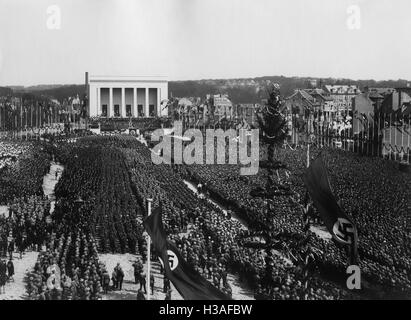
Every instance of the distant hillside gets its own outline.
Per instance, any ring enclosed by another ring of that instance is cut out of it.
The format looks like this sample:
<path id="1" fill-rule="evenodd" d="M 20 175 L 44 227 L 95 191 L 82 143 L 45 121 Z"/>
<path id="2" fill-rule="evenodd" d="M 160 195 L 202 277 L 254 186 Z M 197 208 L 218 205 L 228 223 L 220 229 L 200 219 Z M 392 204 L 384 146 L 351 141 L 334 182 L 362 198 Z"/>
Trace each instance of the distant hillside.
<path id="1" fill-rule="evenodd" d="M 83 84 L 81 85 L 66 85 L 54 88 L 51 88 L 43 90 L 36 90 L 36 94 L 40 93 L 47 96 L 52 97 L 60 101 L 60 102 L 69 97 L 73 97 L 77 95 L 78 94 L 81 98 L 85 92 L 85 85 Z"/>
<path id="2" fill-rule="evenodd" d="M 290 96 L 296 88 L 310 88 L 313 80 L 317 82 L 317 86 L 328 84 L 348 84 L 357 85 L 361 89 L 367 86 L 372 87 L 403 87 L 407 85 L 408 80 L 390 80 L 386 81 L 364 80 L 339 79 L 329 78 L 288 77 L 279 76 L 268 76 L 264 77 L 235 79 L 197 80 L 199 81 L 173 81 L 169 82 L 169 94 L 176 97 L 189 96 L 198 96 L 202 97 L 209 93 L 228 93 L 233 103 L 259 103 L 265 96 L 265 85 L 268 80 L 280 84 L 281 88 L 281 92 L 284 97 Z"/>
<path id="3" fill-rule="evenodd" d="M 318 86 L 328 84 L 348 84 L 357 85 L 361 89 L 367 86 L 372 87 L 403 87 L 407 85 L 408 80 L 389 80 L 385 81 L 341 79 L 329 78 L 291 77 L 279 76 L 265 76 L 265 77 L 230 79 L 215 79 L 184 81 L 169 81 L 169 96 L 180 97 L 190 96 L 199 97 L 203 97 L 207 94 L 227 93 L 234 103 L 259 103 L 265 96 L 265 85 L 267 81 L 279 83 L 281 87 L 281 92 L 284 97 L 291 95 L 296 88 L 308 88 L 312 86 L 312 82 L 316 81 Z M 85 91 L 85 85 L 41 85 L 22 88 L 16 87 L 16 92 L 20 92 L 33 93 L 37 95 L 43 95 L 54 98 L 60 101 L 71 96 L 76 96 L 77 94 L 81 97 Z M 2 88 L 9 90 L 11 88 Z"/>
<path id="4" fill-rule="evenodd" d="M 0 96 L 4 96 L 11 95 L 13 92 L 13 90 L 7 87 L 0 87 Z"/>

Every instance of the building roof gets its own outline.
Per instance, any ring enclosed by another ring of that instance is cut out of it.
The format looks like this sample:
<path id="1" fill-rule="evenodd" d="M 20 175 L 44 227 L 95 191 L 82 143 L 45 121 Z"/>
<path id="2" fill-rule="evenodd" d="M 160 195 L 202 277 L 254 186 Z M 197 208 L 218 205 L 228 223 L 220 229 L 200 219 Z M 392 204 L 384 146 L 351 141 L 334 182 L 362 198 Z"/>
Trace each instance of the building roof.
<path id="1" fill-rule="evenodd" d="M 298 95 L 301 95 L 303 99 L 304 99 L 310 103 L 310 104 L 314 104 L 315 102 L 315 100 L 310 94 L 303 90 L 299 89 L 297 89 L 292 95 L 285 99 L 288 100 L 292 99 Z"/>
<path id="2" fill-rule="evenodd" d="M 167 82 L 168 80 L 169 79 L 165 76 L 123 76 L 103 75 L 89 75 L 88 80 L 89 84 L 91 82 L 139 82 L 143 81 L 156 82 Z"/>
<path id="3" fill-rule="evenodd" d="M 326 88 L 327 93 L 334 94 L 360 94 L 361 92 L 356 85 L 325 85 L 325 90 Z"/>
<path id="4" fill-rule="evenodd" d="M 322 89 L 316 88 L 314 89 L 305 89 L 304 91 L 308 93 L 315 98 L 319 98 L 325 101 L 333 101 L 333 99 L 331 97 L 327 96 L 326 92 Z"/>
<path id="5" fill-rule="evenodd" d="M 184 98 L 180 98 L 178 102 L 178 105 L 181 106 L 192 106 L 193 104 L 193 103 L 189 98 L 183 97 Z"/>
<path id="6" fill-rule="evenodd" d="M 379 94 L 384 97 L 385 96 L 395 91 L 395 89 L 394 88 L 384 87 L 371 87 L 367 89 L 371 94 L 371 92 Z"/>
<path id="7" fill-rule="evenodd" d="M 380 94 L 379 93 L 374 91 L 371 91 L 367 94 L 369 94 L 369 98 L 374 99 L 384 99 L 384 96 Z"/>

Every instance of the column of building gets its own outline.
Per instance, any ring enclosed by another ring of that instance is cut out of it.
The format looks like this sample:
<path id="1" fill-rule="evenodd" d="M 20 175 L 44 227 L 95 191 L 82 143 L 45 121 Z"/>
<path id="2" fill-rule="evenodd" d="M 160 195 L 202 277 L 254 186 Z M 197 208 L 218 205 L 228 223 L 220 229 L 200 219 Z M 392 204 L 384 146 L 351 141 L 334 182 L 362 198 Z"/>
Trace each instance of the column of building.
<path id="1" fill-rule="evenodd" d="M 120 117 L 124 117 L 123 118 L 127 117 L 126 111 L 125 98 L 125 87 L 122 87 L 121 90 L 121 104 Z"/>
<path id="2" fill-rule="evenodd" d="M 138 88 L 134 87 L 133 90 L 133 96 L 131 108 L 131 113 L 133 117 L 138 117 Z M 145 87 L 144 90 L 144 99 L 143 112 L 145 117 L 150 117 L 150 107 L 149 88 Z M 107 109 L 107 117 L 114 117 L 114 103 L 113 94 L 114 88 L 109 86 L 109 99 Z M 124 118 L 127 117 L 126 106 L 126 92 L 125 87 L 121 87 L 121 96 L 120 117 Z M 157 87 L 156 98 L 157 101 L 154 105 L 155 108 L 154 113 L 160 117 L 162 113 L 161 106 L 161 89 Z M 97 115 L 101 116 L 103 111 L 102 108 L 102 88 L 98 86 L 97 91 Z"/>
<path id="3" fill-rule="evenodd" d="M 134 117 L 137 117 L 138 116 L 137 107 L 137 89 L 135 86 L 133 89 L 133 102 L 132 111 L 133 109 L 132 113 Z"/>
<path id="4" fill-rule="evenodd" d="M 107 117 L 110 117 L 114 115 L 113 97 L 113 89 L 111 86 L 109 89 L 109 104 L 107 110 L 108 108 Z"/>
<path id="5" fill-rule="evenodd" d="M 146 117 L 150 116 L 149 111 L 149 88 L 145 88 L 145 117 Z"/>
<path id="6" fill-rule="evenodd" d="M 99 87 L 97 87 L 97 109 L 96 111 L 97 115 L 102 115 L 101 100 L 101 88 Z"/>
<path id="7" fill-rule="evenodd" d="M 161 107 L 161 100 L 160 102 L 161 97 L 160 92 L 160 88 L 157 88 L 157 107 L 156 105 L 157 111 L 157 116 L 161 116 L 162 112 Z"/>

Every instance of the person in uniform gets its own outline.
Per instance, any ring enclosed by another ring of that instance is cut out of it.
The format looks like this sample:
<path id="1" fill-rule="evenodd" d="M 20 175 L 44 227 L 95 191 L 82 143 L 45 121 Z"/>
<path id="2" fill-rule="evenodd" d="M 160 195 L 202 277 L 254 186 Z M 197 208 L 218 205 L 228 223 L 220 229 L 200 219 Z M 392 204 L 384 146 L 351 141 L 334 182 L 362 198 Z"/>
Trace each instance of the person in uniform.
<path id="1" fill-rule="evenodd" d="M 11 239 L 11 240 L 8 246 L 8 251 L 10 258 L 10 260 L 13 260 L 13 253 L 15 248 L 14 239 Z"/>
<path id="2" fill-rule="evenodd" d="M 150 277 L 150 282 L 151 294 L 153 295 L 154 293 L 155 279 L 153 274 L 151 274 Z"/>
<path id="3" fill-rule="evenodd" d="M 135 284 L 139 283 L 140 277 L 141 277 L 142 267 L 141 262 L 140 262 L 136 260 L 133 265 L 134 271 Z"/>
<path id="4" fill-rule="evenodd" d="M 9 260 L 7 264 L 7 268 L 8 278 L 9 280 L 13 280 L 14 283 L 14 279 L 13 277 L 15 273 L 13 261 L 12 263 L 12 260 Z"/>
<path id="5" fill-rule="evenodd" d="M 102 283 L 103 289 L 105 294 L 107 294 L 109 285 L 110 283 L 110 276 L 106 269 L 104 269 L 102 276 Z"/>
<path id="6" fill-rule="evenodd" d="M 122 285 L 124 277 L 124 273 L 119 263 L 118 263 L 116 268 L 117 278 L 117 288 L 120 290 L 122 290 Z"/>
<path id="7" fill-rule="evenodd" d="M 137 295 L 137 300 L 146 300 L 144 295 L 141 289 L 139 289 Z"/>
<path id="8" fill-rule="evenodd" d="M 139 280 L 140 282 L 140 290 L 144 289 L 144 293 L 147 294 L 146 285 L 146 276 L 144 272 L 142 272 Z"/>
<path id="9" fill-rule="evenodd" d="M 167 293 L 168 289 L 170 289 L 170 281 L 166 276 L 164 273 L 163 292 L 166 293 Z"/>
<path id="10" fill-rule="evenodd" d="M 166 295 L 165 296 L 165 300 L 171 300 L 171 296 L 172 290 L 171 287 L 169 290 L 168 288 Z"/>
<path id="11" fill-rule="evenodd" d="M 116 270 L 113 270 L 112 274 L 111 279 L 113 283 L 113 290 L 116 290 L 117 288 L 117 274 Z"/>
<path id="12" fill-rule="evenodd" d="M 5 293 L 6 275 L 6 268 L 7 270 L 6 264 L 4 260 L 0 260 L 0 294 L 3 293 L 3 294 Z"/>

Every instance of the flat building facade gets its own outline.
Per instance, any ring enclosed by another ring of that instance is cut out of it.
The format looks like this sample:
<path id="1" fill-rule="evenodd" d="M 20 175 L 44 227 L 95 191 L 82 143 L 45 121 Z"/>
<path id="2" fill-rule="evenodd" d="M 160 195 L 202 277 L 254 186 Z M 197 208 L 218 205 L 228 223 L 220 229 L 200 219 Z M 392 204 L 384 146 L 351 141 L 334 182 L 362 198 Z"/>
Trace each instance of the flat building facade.
<path id="1" fill-rule="evenodd" d="M 168 116 L 168 108 L 162 109 L 161 101 L 168 99 L 168 83 L 166 77 L 150 77 L 128 76 L 119 77 L 117 76 L 95 76 L 86 74 L 86 78 L 89 100 L 89 108 L 88 112 L 90 117 L 125 118 L 134 117 L 132 118 L 145 117 Z"/>

